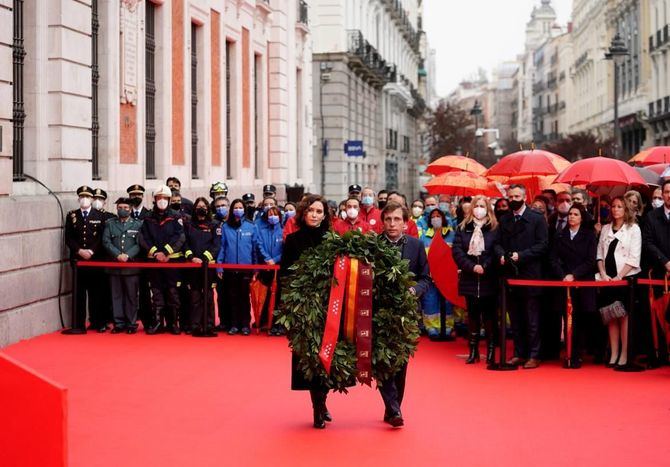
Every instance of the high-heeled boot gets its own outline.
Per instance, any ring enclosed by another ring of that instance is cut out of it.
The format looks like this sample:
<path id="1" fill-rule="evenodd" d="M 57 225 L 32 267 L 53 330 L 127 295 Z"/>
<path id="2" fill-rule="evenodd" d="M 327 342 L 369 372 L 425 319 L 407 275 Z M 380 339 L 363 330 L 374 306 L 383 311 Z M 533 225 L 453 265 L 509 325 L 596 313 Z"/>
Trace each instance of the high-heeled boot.
<path id="1" fill-rule="evenodd" d="M 469 355 L 465 363 L 468 364 L 472 364 L 480 361 L 479 348 L 479 333 L 471 333 L 469 343 Z"/>

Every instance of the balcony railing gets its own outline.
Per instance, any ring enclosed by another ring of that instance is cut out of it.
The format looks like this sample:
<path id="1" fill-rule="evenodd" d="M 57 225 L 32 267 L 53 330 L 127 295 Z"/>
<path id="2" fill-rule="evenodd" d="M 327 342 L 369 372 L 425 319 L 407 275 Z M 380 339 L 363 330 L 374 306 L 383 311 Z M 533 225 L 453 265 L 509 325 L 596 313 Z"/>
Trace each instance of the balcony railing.
<path id="1" fill-rule="evenodd" d="M 352 58 L 350 61 L 350 67 L 361 70 L 366 77 L 375 84 L 382 85 L 395 80 L 396 74 L 396 66 L 385 61 L 374 47 L 367 41 L 359 30 L 348 30 L 348 51 Z"/>
<path id="2" fill-rule="evenodd" d="M 301 24 L 306 25 L 308 24 L 308 6 L 306 1 L 304 0 L 300 0 L 298 3 L 297 22 Z"/>

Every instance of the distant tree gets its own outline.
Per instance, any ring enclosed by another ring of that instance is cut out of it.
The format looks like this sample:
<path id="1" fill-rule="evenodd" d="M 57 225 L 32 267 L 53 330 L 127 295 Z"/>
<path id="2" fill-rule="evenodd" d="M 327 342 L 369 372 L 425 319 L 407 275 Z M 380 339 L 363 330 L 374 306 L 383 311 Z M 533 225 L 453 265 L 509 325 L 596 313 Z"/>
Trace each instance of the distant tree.
<path id="1" fill-rule="evenodd" d="M 604 139 L 589 132 L 581 132 L 568 135 L 564 138 L 556 142 L 544 145 L 544 149 L 560 155 L 571 161 L 593 156 L 597 156 L 601 151 L 603 155 L 611 155 L 614 143 L 613 138 Z"/>
<path id="2" fill-rule="evenodd" d="M 432 161 L 441 156 L 451 154 L 473 152 L 475 139 L 474 128 L 474 124 L 468 112 L 449 102 L 442 101 L 429 118 L 428 123 L 431 146 L 430 157 Z"/>

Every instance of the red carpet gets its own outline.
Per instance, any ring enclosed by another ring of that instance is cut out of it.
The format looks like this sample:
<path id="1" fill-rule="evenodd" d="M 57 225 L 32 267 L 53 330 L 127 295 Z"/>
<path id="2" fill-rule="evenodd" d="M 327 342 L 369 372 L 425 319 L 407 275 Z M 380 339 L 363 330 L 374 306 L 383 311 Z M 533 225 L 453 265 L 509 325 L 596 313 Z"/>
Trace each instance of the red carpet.
<path id="1" fill-rule="evenodd" d="M 289 353 L 285 339 L 261 336 L 200 339 L 183 336 L 109 335 L 63 336 L 54 333 L 4 348 L 5 353 L 69 388 L 69 453 L 71 466 L 219 466 L 276 465 L 299 466 L 334 465 L 404 466 L 413 465 L 609 465 L 666 466 L 670 460 L 670 368 L 628 375 L 588 364 L 580 370 L 562 370 L 556 362 L 534 370 L 497 373 L 486 371 L 483 364 L 466 366 L 458 355 L 465 352 L 465 343 L 421 343 L 416 357 L 410 364 L 404 413 L 407 427 L 396 431 L 381 422 L 383 407 L 378 393 L 366 387 L 355 387 L 348 396 L 336 395 L 329 397 L 329 407 L 335 420 L 326 430 L 312 430 L 308 393 L 289 391 Z"/>

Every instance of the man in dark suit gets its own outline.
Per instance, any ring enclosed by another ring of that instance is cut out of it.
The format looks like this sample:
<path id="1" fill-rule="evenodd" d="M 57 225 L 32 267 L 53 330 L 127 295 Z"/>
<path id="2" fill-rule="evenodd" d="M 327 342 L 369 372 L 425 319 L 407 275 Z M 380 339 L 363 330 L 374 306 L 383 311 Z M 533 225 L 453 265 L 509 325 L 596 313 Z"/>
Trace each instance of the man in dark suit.
<path id="1" fill-rule="evenodd" d="M 139 301 L 138 317 L 141 321 L 145 329 L 149 328 L 152 323 L 152 308 L 150 290 L 147 270 L 145 269 L 140 272 Z M 138 220 L 143 221 L 150 216 L 152 211 L 143 206 L 143 201 L 145 192 L 145 188 L 137 183 L 127 188 L 127 192 L 131 201 L 131 218 Z M 139 258 L 146 258 L 147 251 L 140 252 Z"/>
<path id="2" fill-rule="evenodd" d="M 92 207 L 93 189 L 87 186 L 82 186 L 77 189 L 80 208 L 69 212 L 66 217 L 65 230 L 65 241 L 70 251 L 70 257 L 77 280 L 77 289 L 75 297 L 75 313 L 71 328 L 63 331 L 63 334 L 86 334 L 86 319 L 87 301 L 90 321 L 90 328 L 100 332 L 105 332 L 106 324 L 101 301 L 100 283 L 105 279 L 104 273 L 97 269 L 90 269 L 81 273 L 75 265 L 75 261 L 97 260 L 102 254 L 102 237 L 105 219 L 102 213 Z"/>
<path id="3" fill-rule="evenodd" d="M 390 244 L 400 249 L 402 259 L 409 260 L 409 270 L 415 275 L 416 285 L 410 288 L 411 293 L 419 297 L 427 290 L 431 282 L 426 254 L 422 243 L 417 239 L 405 234 L 406 224 L 409 219 L 409 213 L 406 207 L 394 202 L 389 202 L 382 211 L 381 218 L 384 225 L 383 236 Z M 381 382 L 380 392 L 385 405 L 384 421 L 395 427 L 403 426 L 404 422 L 401 411 L 401 406 L 404 394 L 407 368 L 407 363 L 392 379 Z"/>
<path id="4" fill-rule="evenodd" d="M 500 259 L 501 265 L 505 266 L 508 276 L 512 270 L 518 279 L 542 279 L 542 260 L 548 249 L 548 235 L 547 224 L 543 216 L 534 212 L 525 204 L 526 190 L 523 185 L 511 185 L 508 191 L 510 211 L 500 219 L 501 243 L 496 246 L 496 253 Z M 512 327 L 514 332 L 514 357 L 509 363 L 513 365 L 523 365 L 526 370 L 539 367 L 540 338 L 539 323 L 540 318 L 539 299 L 542 289 L 538 287 L 517 287 L 510 291 L 508 305 Z"/>

